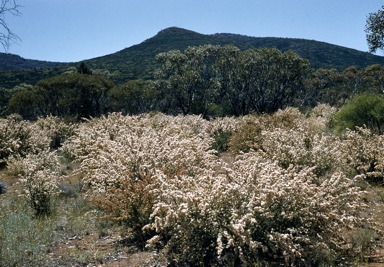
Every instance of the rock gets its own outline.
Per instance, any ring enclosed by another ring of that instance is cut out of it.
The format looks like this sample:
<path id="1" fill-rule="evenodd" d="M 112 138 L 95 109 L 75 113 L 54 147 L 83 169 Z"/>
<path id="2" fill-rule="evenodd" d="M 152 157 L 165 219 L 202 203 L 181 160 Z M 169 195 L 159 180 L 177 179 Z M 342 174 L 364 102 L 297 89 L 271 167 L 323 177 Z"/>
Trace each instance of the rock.
<path id="1" fill-rule="evenodd" d="M 1 181 L 0 182 L 0 194 L 2 194 L 6 193 L 7 187 L 5 183 Z"/>

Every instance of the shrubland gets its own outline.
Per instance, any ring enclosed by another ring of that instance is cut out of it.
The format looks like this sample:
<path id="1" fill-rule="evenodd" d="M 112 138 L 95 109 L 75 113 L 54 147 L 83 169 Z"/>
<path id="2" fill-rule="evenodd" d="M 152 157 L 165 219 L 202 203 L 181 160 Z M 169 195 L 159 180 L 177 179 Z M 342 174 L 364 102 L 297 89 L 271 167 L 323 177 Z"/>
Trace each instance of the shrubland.
<path id="1" fill-rule="evenodd" d="M 382 243 L 383 224 L 372 213 L 372 207 L 383 203 L 369 196 L 371 189 L 383 186 L 384 158 L 383 136 L 367 128 L 360 127 L 335 134 L 333 129 L 335 109 L 326 105 L 319 105 L 305 114 L 294 108 L 288 108 L 269 114 L 219 118 L 208 120 L 196 115 L 176 116 L 155 113 L 127 116 L 120 113 L 113 113 L 72 125 L 53 117 L 31 122 L 10 118 L 0 121 L 1 155 L 9 178 L 19 182 L 21 196 L 33 212 L 26 217 L 6 203 L 2 204 L 9 214 L 20 216 L 20 220 L 51 221 L 63 208 L 63 195 L 87 202 L 87 216 L 118 226 L 122 237 L 128 238 L 142 250 L 156 251 L 159 260 L 154 266 L 272 266 L 277 263 L 286 266 L 328 266 L 353 264 L 360 261 Z M 8 246 L 6 226 L 0 226 L 0 248 Z M 45 245 L 57 246 L 52 237 L 46 237 Z M 9 258 L 4 248 L 0 253 L 0 262 Z M 12 220 L 8 215 L 0 214 L 0 220 Z M 11 127 L 18 130 L 10 137 L 7 133 Z"/>

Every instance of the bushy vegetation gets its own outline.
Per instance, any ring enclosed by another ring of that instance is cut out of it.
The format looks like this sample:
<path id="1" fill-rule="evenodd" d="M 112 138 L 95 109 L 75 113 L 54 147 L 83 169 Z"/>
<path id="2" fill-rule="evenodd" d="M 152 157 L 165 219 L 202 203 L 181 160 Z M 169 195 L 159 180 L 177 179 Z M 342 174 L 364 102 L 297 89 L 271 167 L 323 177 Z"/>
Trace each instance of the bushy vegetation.
<path id="1" fill-rule="evenodd" d="M 119 242 L 156 252 L 157 266 L 269 266 L 274 264 L 288 266 L 343 266 L 361 261 L 382 242 L 383 225 L 373 208 L 384 202 L 369 192 L 384 185 L 384 137 L 383 66 L 373 65 L 361 70 L 351 66 L 343 71 L 319 69 L 313 73 L 306 61 L 293 52 L 267 48 L 243 50 L 233 46 L 206 45 L 161 53 L 157 57 L 159 64 L 153 81 L 133 80 L 121 85 L 114 85 L 110 79 L 114 74 L 104 70 L 91 70 L 83 61 L 78 68 L 72 67 L 61 75 L 39 81 L 36 86 L 22 84 L 12 89 L 0 88 L 1 101 L 0 115 L 10 114 L 0 120 L 0 197 L 6 199 L 0 203 L 0 266 L 50 266 L 67 259 L 75 265 L 99 264 L 112 256 L 99 254 L 96 249 L 82 253 L 77 250 L 78 242 L 69 255 L 58 259 L 47 253 L 82 236 L 91 236 L 97 230 L 99 238 L 111 235 L 111 231 L 119 231 Z"/>
<path id="2" fill-rule="evenodd" d="M 132 116 L 114 113 L 73 125 L 66 124 L 54 117 L 28 122 L 11 118 L 1 121 L 2 131 L 7 131 L 10 124 L 21 133 L 34 129 L 39 146 L 31 150 L 28 138 L 20 139 L 18 134 L 6 143 L 19 143 L 18 147 L 27 147 L 4 156 L 8 175 L 20 181 L 22 197 L 28 205 L 16 210 L 7 205 L 8 214 L 0 217 L 3 223 L 0 238 L 2 248 L 9 247 L 6 235 L 12 232 L 8 223 L 15 219 L 23 230 L 26 221 L 31 221 L 38 227 L 38 221 L 48 221 L 57 217 L 58 201 L 77 202 L 81 191 L 93 212 L 87 213 L 120 227 L 121 235 L 127 236 L 141 249 L 156 250 L 163 259 L 162 266 L 212 266 L 265 265 L 277 263 L 287 266 L 310 266 L 341 265 L 358 261 L 373 248 L 383 226 L 369 216 L 368 190 L 371 186 L 382 186 L 384 181 L 384 156 L 383 137 L 366 128 L 356 128 L 335 136 L 330 128 L 336 109 L 326 105 L 319 105 L 305 115 L 295 108 L 283 109 L 271 114 L 219 118 L 208 121 L 199 116 L 172 116 L 159 113 L 151 113 Z M 34 249 L 30 255 L 40 260 L 44 257 L 44 250 L 36 250 L 48 245 L 54 247 L 56 240 L 49 236 L 30 236 L 24 237 Z M 1 249 L 1 258 L 13 264 L 23 264 L 19 254 L 13 257 L 8 250 Z M 33 228 L 31 233 L 44 235 L 40 228 Z M 58 136 L 63 137 L 57 146 L 51 144 Z M 84 226 L 72 229 L 79 234 L 85 230 Z M 363 232 L 369 233 L 369 240 L 360 237 Z M 80 218 L 71 216 L 72 224 Z M 67 181 L 76 181 L 77 185 L 71 185 Z M 51 222 L 57 224 L 59 219 Z"/>
<path id="3" fill-rule="evenodd" d="M 125 115 L 136 115 L 149 112 L 160 112 L 168 114 L 201 115 L 205 118 L 246 115 L 254 113 L 271 113 L 287 107 L 296 107 L 302 110 L 311 109 L 321 102 L 339 108 L 352 97 L 363 93 L 381 95 L 384 81 L 383 67 L 379 65 L 371 65 L 362 70 L 352 66 L 341 71 L 334 69 L 313 69 L 305 59 L 291 51 L 283 52 L 274 48 L 266 48 L 242 50 L 234 46 L 226 46 L 204 45 L 205 46 L 188 47 L 184 51 L 174 50 L 154 55 L 158 61 L 157 68 L 147 80 L 132 80 L 116 84 L 112 81 L 115 73 L 107 69 L 91 69 L 83 61 L 78 68 L 70 67 L 66 70 L 62 69 L 61 75 L 36 81 L 36 85 L 20 84 L 12 88 L 0 88 L 1 101 L 0 116 L 17 113 L 25 119 L 33 120 L 50 115 L 77 121 L 83 118 L 97 117 L 113 112 L 121 112 Z"/>
<path id="4" fill-rule="evenodd" d="M 382 134 L 384 131 L 384 96 L 377 94 L 366 94 L 359 94 L 355 96 L 345 105 L 341 108 L 335 116 L 336 124 L 339 131 L 344 130 L 347 128 L 352 129 L 356 127 L 367 127 L 376 133 Z"/>

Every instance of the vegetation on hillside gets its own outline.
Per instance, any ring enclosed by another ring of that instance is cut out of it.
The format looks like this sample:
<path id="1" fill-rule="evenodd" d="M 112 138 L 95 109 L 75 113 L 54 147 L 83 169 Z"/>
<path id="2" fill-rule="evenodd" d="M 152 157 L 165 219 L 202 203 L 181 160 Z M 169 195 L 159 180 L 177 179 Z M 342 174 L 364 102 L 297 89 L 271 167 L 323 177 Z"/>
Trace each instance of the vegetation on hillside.
<path id="1" fill-rule="evenodd" d="M 320 68 L 331 69 L 336 69 L 341 72 L 346 68 L 353 66 L 361 70 L 371 65 L 378 64 L 384 64 L 384 58 L 376 55 L 330 44 L 311 40 L 286 38 L 252 37 L 233 34 L 218 34 L 206 35 L 175 27 L 171 27 L 161 31 L 156 35 L 139 44 L 124 49 L 116 53 L 92 59 L 86 60 L 86 64 L 92 69 L 102 69 L 107 71 L 113 75 L 113 81 L 118 84 L 122 84 L 130 80 L 141 79 L 147 80 L 154 78 L 154 72 L 159 65 L 155 58 L 157 54 L 163 53 L 172 50 L 178 50 L 183 51 L 189 47 L 193 46 L 212 45 L 233 45 L 242 50 L 254 48 L 276 48 L 283 52 L 290 50 L 296 53 L 301 57 L 308 60 L 312 69 L 316 70 Z M 21 82 L 35 85 L 37 81 L 57 75 L 52 73 L 52 76 L 47 76 L 47 68 L 59 67 L 63 73 L 65 68 L 77 66 L 80 63 L 61 63 L 27 60 L 21 58 L 17 56 L 0 53 L 0 87 L 10 88 L 17 85 Z"/>
<path id="2" fill-rule="evenodd" d="M 8 108 L 8 113 L 17 113 L 27 119 L 35 119 L 41 116 L 46 116 L 50 114 L 55 116 L 64 117 L 72 117 L 76 119 L 86 118 L 98 116 L 106 112 L 107 91 L 114 86 L 112 82 L 102 77 L 103 76 L 75 73 L 67 75 L 61 75 L 40 81 L 32 90 L 26 90 L 15 92 L 9 101 Z"/>
<path id="3" fill-rule="evenodd" d="M 1 88 L 1 115 L 16 113 L 27 119 L 36 119 L 40 116 L 52 115 L 79 120 L 83 118 L 96 117 L 109 112 L 120 112 L 130 115 L 158 111 L 168 114 L 201 115 L 205 118 L 246 115 L 252 113 L 270 113 L 286 107 L 296 107 L 304 111 L 322 103 L 339 108 L 348 102 L 350 98 L 364 93 L 382 95 L 384 83 L 383 67 L 379 65 L 372 65 L 362 70 L 350 67 L 341 72 L 334 69 L 320 69 L 313 71 L 306 60 L 291 51 L 283 52 L 273 48 L 252 49 L 242 50 L 234 46 L 219 46 L 208 45 L 188 48 L 184 51 L 174 50 L 157 55 L 158 66 L 153 80 L 132 80 L 120 85 L 112 82 L 114 75 L 107 71 L 90 69 L 84 61 L 77 68 L 71 67 L 61 74 L 38 82 L 35 86 L 22 84 L 11 89 Z"/>
<path id="4" fill-rule="evenodd" d="M 259 38 L 229 34 L 204 35 L 172 26 L 138 45 L 114 54 L 74 64 L 65 64 L 27 60 L 14 55 L 0 54 L 0 58 L 7 58 L 0 73 L 0 154 L 0 266 L 94 266 L 103 264 L 129 266 L 347 266 L 384 261 L 384 97 L 384 59 L 367 53 L 314 41 L 283 38 Z M 371 51 L 382 48 L 382 10 L 367 17 L 366 32 Z M 18 14 L 16 1 L 1 1 L 0 16 L 5 11 Z M 0 40 L 5 47 L 16 37 L 0 17 L 8 34 Z"/>

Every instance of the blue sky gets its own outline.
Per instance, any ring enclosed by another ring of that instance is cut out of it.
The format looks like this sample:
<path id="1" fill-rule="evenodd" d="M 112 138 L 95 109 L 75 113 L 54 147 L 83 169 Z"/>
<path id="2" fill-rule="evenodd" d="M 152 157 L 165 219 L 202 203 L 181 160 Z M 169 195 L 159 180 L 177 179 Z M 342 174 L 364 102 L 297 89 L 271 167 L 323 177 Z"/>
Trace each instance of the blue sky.
<path id="1" fill-rule="evenodd" d="M 376 12 L 384 4 L 382 0 L 242 0 L 17 0 L 22 7 L 20 17 L 7 16 L 6 20 L 13 31 L 21 38 L 20 42 L 11 46 L 8 52 L 19 55 L 25 58 L 51 61 L 74 62 L 105 55 L 110 54 L 139 43 L 153 36 L 159 31 L 168 27 L 175 26 L 205 34 L 222 33 L 233 33 L 259 37 L 282 37 L 301 38 L 321 41 L 364 51 L 368 51 L 364 29 L 367 15 L 372 12 Z"/>

